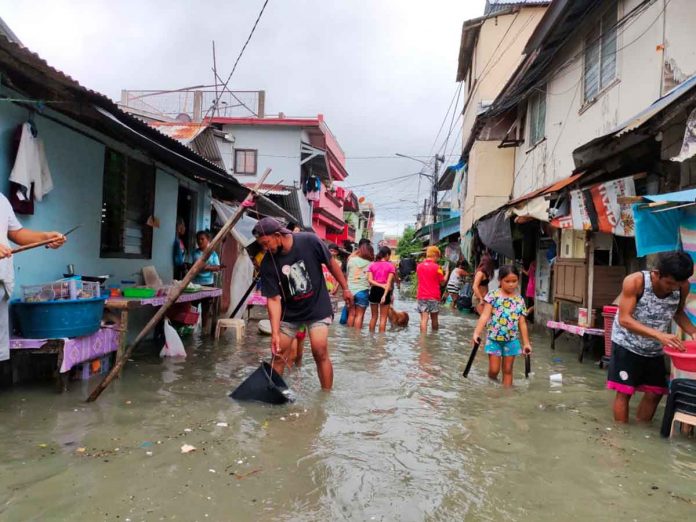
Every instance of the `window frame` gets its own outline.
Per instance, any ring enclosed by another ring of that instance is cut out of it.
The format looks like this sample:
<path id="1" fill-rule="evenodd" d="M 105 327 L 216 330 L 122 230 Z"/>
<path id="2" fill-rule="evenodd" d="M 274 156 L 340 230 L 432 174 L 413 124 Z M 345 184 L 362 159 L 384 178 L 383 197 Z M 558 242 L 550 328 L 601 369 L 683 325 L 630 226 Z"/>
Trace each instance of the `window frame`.
<path id="1" fill-rule="evenodd" d="M 135 159 L 119 151 L 106 147 L 104 165 L 102 176 L 102 214 L 100 224 L 100 247 L 99 258 L 104 259 L 152 259 L 153 245 L 153 229 L 146 221 L 154 215 L 156 187 L 156 165 Z M 139 191 L 144 197 L 141 201 L 146 210 L 147 217 L 143 223 L 139 223 L 139 228 L 142 234 L 141 239 L 141 253 L 125 253 L 126 243 L 121 236 L 119 251 L 105 250 L 103 239 L 105 232 L 104 228 L 107 197 L 113 197 L 108 192 L 111 188 L 106 182 L 110 153 L 120 156 L 123 165 L 120 172 L 122 196 L 122 210 L 120 218 L 120 233 L 122 237 L 126 226 L 128 205 L 128 190 L 129 176 L 133 176 L 136 184 L 144 189 Z M 151 176 L 151 180 L 143 180 L 142 175 L 145 170 L 149 171 L 146 175 Z"/>
<path id="2" fill-rule="evenodd" d="M 234 173 L 240 175 L 246 175 L 253 176 L 258 173 L 258 149 L 240 148 L 234 148 Z M 249 153 L 251 152 L 254 156 L 254 168 L 253 172 L 243 171 L 238 170 L 238 153 Z"/>
<path id="3" fill-rule="evenodd" d="M 528 119 L 529 117 L 528 130 L 529 148 L 533 148 L 540 143 L 546 138 L 546 131 L 545 127 L 546 117 L 546 87 L 542 89 L 536 90 L 530 97 L 528 101 Z M 543 117 L 541 121 L 541 131 L 539 135 L 539 117 L 540 109 L 543 104 Z"/>
<path id="4" fill-rule="evenodd" d="M 619 4 L 615 0 L 608 8 L 601 12 L 598 18 L 599 28 L 593 27 L 584 39 L 583 48 L 583 67 L 582 71 L 583 107 L 592 104 L 605 91 L 617 82 L 618 78 L 618 52 L 619 50 L 617 25 L 619 21 Z M 603 70 L 606 58 L 605 53 L 605 46 L 608 40 L 607 33 L 605 26 L 605 19 L 608 14 L 613 12 L 614 16 L 614 21 L 612 34 L 614 49 L 613 68 L 613 72 L 611 77 L 605 80 L 603 78 Z M 597 60 L 595 65 L 597 69 L 597 85 L 596 90 L 592 95 L 588 97 L 588 54 L 593 46 L 596 46 Z M 598 30 L 598 35 L 592 35 Z"/>

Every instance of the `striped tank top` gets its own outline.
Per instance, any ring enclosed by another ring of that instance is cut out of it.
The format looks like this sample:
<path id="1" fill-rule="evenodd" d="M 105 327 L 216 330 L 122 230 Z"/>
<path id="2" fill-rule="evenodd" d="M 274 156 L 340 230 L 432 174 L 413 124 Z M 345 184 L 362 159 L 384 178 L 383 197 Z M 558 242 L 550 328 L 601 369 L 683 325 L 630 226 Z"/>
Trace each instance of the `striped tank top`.
<path id="1" fill-rule="evenodd" d="M 680 290 L 675 291 L 664 298 L 657 297 L 654 292 L 649 271 L 643 271 L 644 283 L 643 295 L 637 301 L 633 316 L 637 321 L 649 327 L 662 332 L 669 332 L 671 324 L 680 304 Z M 614 320 L 612 335 L 613 342 L 638 355 L 650 357 L 658 356 L 663 353 L 661 344 L 654 339 L 635 334 L 623 327 L 619 323 L 619 313 Z"/>

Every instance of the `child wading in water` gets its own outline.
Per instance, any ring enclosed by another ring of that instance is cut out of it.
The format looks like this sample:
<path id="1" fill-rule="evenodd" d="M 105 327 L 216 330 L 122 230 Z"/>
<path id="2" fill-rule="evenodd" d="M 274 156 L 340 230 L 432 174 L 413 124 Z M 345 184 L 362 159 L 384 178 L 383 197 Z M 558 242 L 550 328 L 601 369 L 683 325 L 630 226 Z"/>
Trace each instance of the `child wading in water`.
<path id="1" fill-rule="evenodd" d="M 484 299 L 485 304 L 474 333 L 474 342 L 478 342 L 484 329 L 488 329 L 485 351 L 489 356 L 489 369 L 488 374 L 490 379 L 497 380 L 502 364 L 503 378 L 503 385 L 507 387 L 511 386 L 513 381 L 513 366 L 515 357 L 523 353 L 531 353 L 532 349 L 530 344 L 526 319 L 527 312 L 524 300 L 518 292 L 519 288 L 520 274 L 516 266 L 506 265 L 499 268 L 499 277 L 500 288 L 487 294 Z M 523 350 L 519 338 L 520 334 L 522 338 Z"/>
<path id="2" fill-rule="evenodd" d="M 368 271 L 368 280 L 371 286 L 369 293 L 369 299 L 371 310 L 371 317 L 369 325 L 370 331 L 374 331 L 379 318 L 379 332 L 385 332 L 389 309 L 391 305 L 393 285 L 396 272 L 394 265 L 389 261 L 391 254 L 391 248 L 384 246 L 379 249 L 376 257 L 376 261 L 369 266 Z"/>

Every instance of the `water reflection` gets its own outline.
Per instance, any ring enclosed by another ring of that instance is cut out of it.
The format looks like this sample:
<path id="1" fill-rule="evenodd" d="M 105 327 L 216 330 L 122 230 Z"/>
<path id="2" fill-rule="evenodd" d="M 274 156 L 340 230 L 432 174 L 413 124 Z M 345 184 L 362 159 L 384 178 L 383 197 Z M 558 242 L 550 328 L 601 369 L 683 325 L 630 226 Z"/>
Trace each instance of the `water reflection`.
<path id="1" fill-rule="evenodd" d="M 226 395 L 268 355 L 269 339 L 258 335 L 252 322 L 242 344 L 226 338 L 216 342 L 189 340 L 187 361 L 162 361 L 153 353 L 140 355 L 95 405 L 81 402 L 89 390 L 78 384 L 65 395 L 55 395 L 46 387 L 20 388 L 4 393 L 0 402 L 0 434 L 6 443 L 0 449 L 0 517 L 4 520 L 48 519 L 133 520 L 365 520 L 537 520 L 588 519 L 660 520 L 691 515 L 696 491 L 694 445 L 690 440 L 661 441 L 656 426 L 617 427 L 611 422 L 610 397 L 603 387 L 604 373 L 589 363 L 578 364 L 572 351 L 549 352 L 545 338 L 535 339 L 534 374 L 525 382 L 522 365 L 515 365 L 515 387 L 509 390 L 487 380 L 485 355 L 480 354 L 468 379 L 460 377 L 470 349 L 473 318 L 444 311 L 439 332 L 420 336 L 413 302 L 401 301 L 398 308 L 411 312 L 411 327 L 374 335 L 337 326 L 332 328 L 331 351 L 336 373 L 335 389 L 329 394 L 320 391 L 312 358 L 284 376 L 299 398 L 296 403 L 283 407 L 237 404 Z M 563 372 L 563 385 L 550 386 L 548 375 Z M 193 453 L 181 454 L 183 443 L 197 447 Z"/>

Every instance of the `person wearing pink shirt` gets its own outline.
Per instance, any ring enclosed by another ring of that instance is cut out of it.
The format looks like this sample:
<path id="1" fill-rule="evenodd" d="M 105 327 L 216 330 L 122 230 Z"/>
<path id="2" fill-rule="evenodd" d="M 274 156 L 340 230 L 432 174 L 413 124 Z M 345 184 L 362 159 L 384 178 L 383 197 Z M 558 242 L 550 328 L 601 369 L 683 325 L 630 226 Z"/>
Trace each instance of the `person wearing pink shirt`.
<path id="1" fill-rule="evenodd" d="M 376 261 L 371 264 L 368 269 L 368 281 L 371 286 L 369 294 L 369 301 L 371 309 L 371 317 L 369 325 L 370 331 L 374 331 L 379 319 L 379 332 L 385 332 L 389 309 L 392 301 L 392 294 L 394 279 L 396 275 L 396 270 L 393 264 L 389 261 L 391 254 L 391 249 L 383 245 L 379 250 L 376 256 Z"/>

